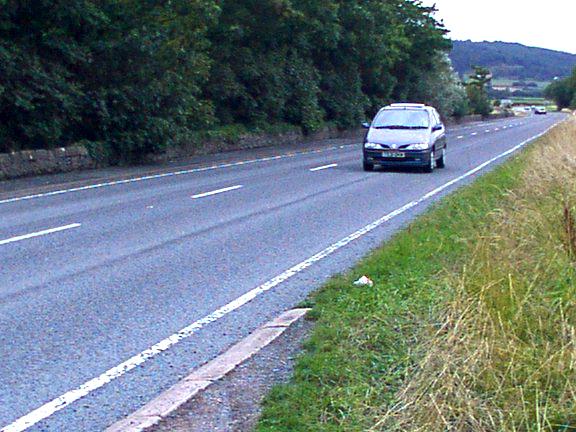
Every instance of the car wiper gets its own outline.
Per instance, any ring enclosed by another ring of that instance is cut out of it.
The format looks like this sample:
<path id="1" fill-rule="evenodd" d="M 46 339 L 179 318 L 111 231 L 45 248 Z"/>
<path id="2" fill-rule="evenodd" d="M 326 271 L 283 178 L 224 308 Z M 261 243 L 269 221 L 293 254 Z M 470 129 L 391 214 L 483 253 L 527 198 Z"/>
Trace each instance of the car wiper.
<path id="1" fill-rule="evenodd" d="M 388 125 L 386 126 L 379 126 L 373 128 L 375 129 L 409 129 L 412 127 L 401 125 Z"/>

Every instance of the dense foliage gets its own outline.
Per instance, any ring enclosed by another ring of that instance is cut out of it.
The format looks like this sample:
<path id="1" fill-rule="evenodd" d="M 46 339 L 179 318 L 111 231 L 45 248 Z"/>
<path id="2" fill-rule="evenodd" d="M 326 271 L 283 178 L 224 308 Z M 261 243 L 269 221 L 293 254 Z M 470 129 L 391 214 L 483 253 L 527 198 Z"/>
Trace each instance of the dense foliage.
<path id="1" fill-rule="evenodd" d="M 481 66 L 474 66 L 472 72 L 466 85 L 466 89 L 471 112 L 474 114 L 482 115 L 484 117 L 488 116 L 492 110 L 492 105 L 487 92 L 487 86 L 490 84 L 492 77 L 490 70 Z"/>
<path id="2" fill-rule="evenodd" d="M 474 65 L 480 64 L 489 68 L 496 78 L 502 79 L 550 81 L 557 77 L 567 77 L 576 63 L 576 55 L 540 48 L 528 47 L 517 43 L 454 41 L 451 56 L 452 61 L 457 72 L 462 76 L 471 72 Z"/>
<path id="3" fill-rule="evenodd" d="M 570 108 L 576 108 L 576 68 L 574 68 L 571 76 L 562 80 L 556 80 L 546 88 L 545 93 L 546 97 L 555 101 L 559 109 Z"/>
<path id="4" fill-rule="evenodd" d="M 147 153 L 161 151 L 167 146 L 196 139 L 199 132 L 236 124 L 258 129 L 285 122 L 313 132 L 329 122 L 342 128 L 351 127 L 389 101 L 414 100 L 434 103 L 446 116 L 462 110 L 462 91 L 444 55 L 451 48 L 444 29 L 435 21 L 432 10 L 413 0 L 170 0 L 0 0 L 0 152 L 51 147 L 83 142 L 97 153 L 118 162 L 138 159 Z"/>
<path id="5" fill-rule="evenodd" d="M 211 111 L 202 100 L 202 85 L 209 73 L 210 62 L 205 52 L 208 44 L 205 36 L 209 25 L 216 22 L 218 9 L 212 0 L 173 0 L 169 2 L 145 0 L 0 0 L 0 151 L 58 146 L 83 140 L 106 151 L 116 160 L 133 158 L 176 140 L 189 128 L 201 125 Z"/>
<path id="6" fill-rule="evenodd" d="M 458 119 L 472 112 L 470 106 L 470 102 L 465 85 L 461 82 L 453 70 L 451 61 L 447 55 L 437 57 L 436 62 L 433 67 L 434 73 L 428 74 L 418 81 L 418 86 L 417 93 L 421 95 L 421 98 L 431 105 L 437 107 L 440 111 L 443 117 L 451 116 Z"/>

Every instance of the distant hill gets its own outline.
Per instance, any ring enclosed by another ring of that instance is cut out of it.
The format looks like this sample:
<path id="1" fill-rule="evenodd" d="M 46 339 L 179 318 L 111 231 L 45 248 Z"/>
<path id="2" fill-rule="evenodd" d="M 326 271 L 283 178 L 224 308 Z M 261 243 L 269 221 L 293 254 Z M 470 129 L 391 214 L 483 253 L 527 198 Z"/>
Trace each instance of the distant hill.
<path id="1" fill-rule="evenodd" d="M 576 65 L 576 55 L 542 48 L 528 47 L 517 43 L 489 42 L 454 41 L 454 45 L 451 58 L 457 72 L 462 76 L 470 71 L 471 65 L 479 65 L 487 67 L 491 70 L 495 78 L 521 80 L 529 79 L 543 81 L 549 81 L 557 77 L 567 77 Z"/>

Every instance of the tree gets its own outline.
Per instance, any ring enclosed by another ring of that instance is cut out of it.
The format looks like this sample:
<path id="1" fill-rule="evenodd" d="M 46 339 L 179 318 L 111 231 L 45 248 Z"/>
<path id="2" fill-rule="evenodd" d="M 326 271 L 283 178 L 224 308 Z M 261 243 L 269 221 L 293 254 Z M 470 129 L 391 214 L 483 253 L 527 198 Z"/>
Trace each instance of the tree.
<path id="1" fill-rule="evenodd" d="M 465 88 L 454 71 L 450 59 L 447 54 L 442 53 L 437 55 L 432 67 L 424 77 L 419 82 L 419 87 L 417 91 L 420 96 L 419 100 L 437 108 L 443 118 L 454 117 L 461 118 L 469 113 L 468 96 Z"/>
<path id="2" fill-rule="evenodd" d="M 206 125 L 211 117 L 211 104 L 198 98 L 209 71 L 210 61 L 206 54 L 209 43 L 205 36 L 208 26 L 217 18 L 218 10 L 215 0 L 174 0 L 167 2 L 160 0 L 3 0 L 0 12 L 0 147 L 0 151 L 17 150 L 21 148 L 50 148 L 80 141 L 102 145 L 113 160 L 126 161 L 138 159 L 147 153 L 160 150 L 185 136 L 190 129 Z"/>
<path id="3" fill-rule="evenodd" d="M 491 72 L 487 68 L 480 66 L 473 66 L 473 73 L 470 75 L 469 80 L 466 84 L 466 89 L 471 110 L 475 114 L 481 115 L 484 117 L 488 116 L 492 111 L 492 106 L 485 87 L 491 82 L 492 78 Z"/>
<path id="4" fill-rule="evenodd" d="M 287 122 L 303 126 L 309 131 L 319 128 L 324 121 L 333 122 L 343 128 L 354 126 L 368 114 L 372 114 L 384 104 L 400 99 L 422 99 L 421 87 L 417 85 L 435 63 L 436 53 L 447 51 L 451 45 L 445 38 L 445 31 L 432 17 L 433 9 L 423 7 L 411 0 L 391 0 L 384 2 L 377 0 L 329 0 L 321 2 L 310 0 L 289 1 L 223 0 L 221 18 L 209 35 L 212 45 L 213 72 L 205 92 L 206 97 L 214 102 L 218 119 L 224 124 L 239 122 L 250 125 L 264 125 L 276 122 Z"/>
<path id="5" fill-rule="evenodd" d="M 83 92 L 81 80 L 76 72 L 90 67 L 92 60 L 92 47 L 107 18 L 90 0 L 3 0 L 0 9 L 0 151 L 4 152 L 24 148 L 48 148 L 73 139 L 72 125 L 81 117 Z"/>
<path id="6" fill-rule="evenodd" d="M 81 141 L 110 162 L 130 162 L 178 143 L 194 141 L 203 132 L 230 125 L 262 129 L 286 122 L 311 133 L 328 123 L 344 128 L 352 127 L 386 103 L 399 100 L 426 100 L 438 105 L 445 115 L 456 112 L 462 92 L 443 59 L 450 46 L 445 29 L 434 19 L 434 10 L 415 0 L 172 0 L 0 0 L 0 151 L 61 146 Z"/>
<path id="7" fill-rule="evenodd" d="M 112 159 L 120 162 L 137 160 L 149 153 L 160 152 L 170 145 L 187 139 L 191 130 L 211 125 L 213 111 L 211 103 L 201 98 L 202 88 L 209 74 L 211 63 L 207 53 L 210 44 L 206 36 L 209 25 L 217 20 L 219 9 L 213 0 L 174 0 L 167 2 L 160 0 L 104 0 L 101 4 L 107 19 L 100 42 L 92 50 L 93 59 L 90 66 L 78 71 L 83 80 L 85 93 L 81 122 L 76 126 L 77 138 L 104 144 Z"/>
<path id="8" fill-rule="evenodd" d="M 559 110 L 572 107 L 576 109 L 576 69 L 575 67 L 571 76 L 562 80 L 556 80 L 547 87 L 544 93 L 547 98 L 554 100 L 557 105 Z"/>

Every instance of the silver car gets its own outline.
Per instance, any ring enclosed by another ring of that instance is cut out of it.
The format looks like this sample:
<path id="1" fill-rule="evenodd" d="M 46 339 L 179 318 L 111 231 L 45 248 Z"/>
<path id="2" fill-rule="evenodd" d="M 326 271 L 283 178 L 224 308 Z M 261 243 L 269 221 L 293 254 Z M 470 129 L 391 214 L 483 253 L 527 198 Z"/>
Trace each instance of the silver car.
<path id="1" fill-rule="evenodd" d="M 534 113 L 537 115 L 547 115 L 547 108 L 543 106 L 539 106 L 535 108 Z"/>
<path id="2" fill-rule="evenodd" d="M 446 163 L 446 155 L 447 141 L 445 128 L 436 109 L 422 104 L 392 104 L 381 109 L 375 117 L 371 124 L 366 123 L 362 126 L 368 129 L 364 140 L 363 151 L 363 166 L 365 171 L 373 171 L 375 166 L 388 167 L 418 167 L 429 173 L 433 172 L 435 168 L 444 168 Z"/>

